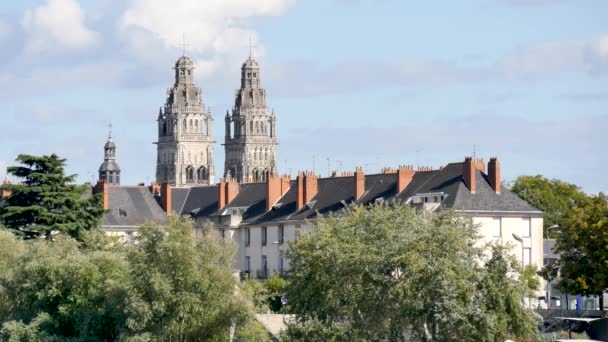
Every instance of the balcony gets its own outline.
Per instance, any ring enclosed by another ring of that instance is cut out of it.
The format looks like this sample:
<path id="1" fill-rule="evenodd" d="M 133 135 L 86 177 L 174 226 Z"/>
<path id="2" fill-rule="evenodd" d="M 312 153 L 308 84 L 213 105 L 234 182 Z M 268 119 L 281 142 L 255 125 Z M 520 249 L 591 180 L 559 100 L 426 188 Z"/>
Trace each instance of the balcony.
<path id="1" fill-rule="evenodd" d="M 268 269 L 266 268 L 262 269 L 258 269 L 256 273 L 256 278 L 259 279 L 267 279 L 268 277 Z"/>

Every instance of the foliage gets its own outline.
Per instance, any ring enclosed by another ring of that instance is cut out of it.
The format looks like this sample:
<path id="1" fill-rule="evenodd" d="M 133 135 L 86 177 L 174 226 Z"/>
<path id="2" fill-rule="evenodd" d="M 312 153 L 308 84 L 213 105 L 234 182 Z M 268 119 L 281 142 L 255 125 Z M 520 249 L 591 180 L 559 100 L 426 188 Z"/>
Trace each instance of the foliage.
<path id="1" fill-rule="evenodd" d="M 25 166 L 12 166 L 7 168 L 8 173 L 23 180 L 23 184 L 5 184 L 0 188 L 9 190 L 12 194 L 6 200 L 5 204 L 0 213 L 0 219 L 6 227 L 21 235 L 29 238 L 41 235 L 50 240 L 52 232 L 61 232 L 76 238 L 80 237 L 83 232 L 99 225 L 103 212 L 102 198 L 98 196 L 85 197 L 87 186 L 73 185 L 75 175 L 66 176 L 64 172 L 65 159 L 60 159 L 57 155 L 53 154 L 49 156 L 41 156 L 19 155 L 16 160 Z"/>
<path id="2" fill-rule="evenodd" d="M 591 196 L 585 205 L 573 208 L 572 213 L 565 221 L 556 242 L 556 251 L 560 253 L 560 258 L 556 263 L 545 270 L 545 274 L 549 276 L 555 276 L 558 269 L 561 277 L 557 286 L 570 293 L 578 293 L 586 295 L 599 295 L 608 288 L 608 198 L 605 194 L 601 193 L 596 196 Z"/>
<path id="3" fill-rule="evenodd" d="M 257 313 L 265 313 L 269 312 L 270 308 L 268 306 L 268 290 L 263 282 L 258 280 L 252 279 L 246 279 L 240 282 L 239 287 L 240 295 L 248 302 L 252 304 L 253 310 Z"/>
<path id="4" fill-rule="evenodd" d="M 4 322 L 3 334 L 13 333 L 19 335 L 36 333 L 58 337 L 69 337 L 78 336 L 82 339 L 93 340 L 114 340 L 123 328 L 125 303 L 128 293 L 128 265 L 123 255 L 105 251 L 91 251 L 81 250 L 75 240 L 66 236 L 60 236 L 52 244 L 41 240 L 26 242 L 19 240 L 13 236 L 7 236 L 8 232 L 0 232 L 2 234 L 0 250 L 11 250 L 9 257 L 12 263 L 0 271 L 0 296 L 6 309 L 1 312 L 0 322 Z"/>
<path id="5" fill-rule="evenodd" d="M 129 263 L 131 267 L 133 285 L 129 300 L 129 318 L 127 322 L 129 329 L 137 333 L 149 333 L 165 340 L 190 340 L 194 338 L 210 339 L 220 336 L 228 336 L 228 328 L 231 323 L 242 324 L 247 318 L 241 312 L 242 303 L 238 301 L 234 295 L 236 280 L 232 274 L 232 265 L 235 247 L 231 242 L 222 240 L 209 228 L 200 240 L 193 239 L 191 222 L 171 217 L 167 229 L 150 224 L 140 227 L 140 237 L 128 254 Z"/>
<path id="6" fill-rule="evenodd" d="M 555 225 L 563 226 L 564 222 L 571 214 L 573 207 L 583 205 L 587 200 L 587 196 L 578 186 L 556 179 L 548 179 L 540 175 L 534 176 L 519 176 L 511 186 L 511 190 L 531 205 L 544 212 L 544 226 L 549 227 Z"/>
<path id="7" fill-rule="evenodd" d="M 166 228 L 149 224 L 141 228 L 137 244 L 126 246 L 96 231 L 83 232 L 81 242 L 61 234 L 52 240 L 23 240 L 8 231 L 0 231 L 0 338 L 4 341 L 28 341 L 33 340 L 58 341 L 75 340 L 98 341 L 120 340 L 129 341 L 150 341 L 165 340 L 182 341 L 199 339 L 211 341 L 225 341 L 231 325 L 236 326 L 236 335 L 248 340 L 264 341 L 265 336 L 253 320 L 253 314 L 244 301 L 235 295 L 236 281 L 232 274 L 232 265 L 235 248 L 231 243 L 225 242 L 209 230 L 203 239 L 194 240 L 191 221 L 171 217 Z"/>
<path id="8" fill-rule="evenodd" d="M 283 306 L 281 299 L 284 296 L 285 290 L 289 286 L 289 281 L 281 277 L 277 274 L 273 274 L 272 276 L 268 278 L 265 282 L 265 286 L 267 290 L 267 299 L 269 307 L 272 312 L 276 313 L 280 312 Z"/>
<path id="9" fill-rule="evenodd" d="M 297 324 L 291 325 L 285 335 L 285 340 L 327 340 L 331 341 L 384 340 L 404 340 L 411 335 L 425 341 L 461 340 L 466 341 L 493 341 L 504 337 L 508 333 L 521 337 L 533 335 L 535 331 L 532 313 L 520 304 L 526 291 L 524 284 L 508 276 L 520 270 L 514 260 L 497 248 L 488 262 L 484 264 L 484 249 L 476 245 L 479 238 L 476 227 L 448 212 L 419 214 L 407 206 L 374 205 L 370 207 L 354 207 L 343 216 L 320 219 L 311 233 L 304 233 L 297 243 L 291 242 L 288 254 L 292 266 L 290 284 L 287 290 L 289 310 L 299 316 Z"/>

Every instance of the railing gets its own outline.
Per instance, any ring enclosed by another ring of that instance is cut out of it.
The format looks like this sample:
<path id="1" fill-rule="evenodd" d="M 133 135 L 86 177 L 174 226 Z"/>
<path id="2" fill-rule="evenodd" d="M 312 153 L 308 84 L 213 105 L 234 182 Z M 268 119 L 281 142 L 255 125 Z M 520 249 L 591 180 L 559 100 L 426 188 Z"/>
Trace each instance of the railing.
<path id="1" fill-rule="evenodd" d="M 257 279 L 267 279 L 268 277 L 268 269 L 264 268 L 265 269 L 258 269 L 256 273 Z"/>

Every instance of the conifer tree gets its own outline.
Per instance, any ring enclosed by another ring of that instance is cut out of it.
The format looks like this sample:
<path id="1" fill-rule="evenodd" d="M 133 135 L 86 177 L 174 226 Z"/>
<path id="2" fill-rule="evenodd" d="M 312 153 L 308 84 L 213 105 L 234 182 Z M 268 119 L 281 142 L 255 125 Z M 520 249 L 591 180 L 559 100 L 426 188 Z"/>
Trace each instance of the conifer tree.
<path id="1" fill-rule="evenodd" d="M 41 156 L 23 155 L 17 157 L 16 161 L 22 164 L 21 166 L 11 166 L 7 168 L 8 173 L 22 180 L 21 184 L 3 184 L 2 188 L 10 191 L 11 195 L 5 199 L 4 207 L 0 209 L 0 221 L 5 227 L 26 238 L 31 238 L 41 236 L 50 240 L 53 232 L 62 232 L 78 239 L 83 231 L 98 227 L 103 213 L 102 197 L 98 196 L 87 196 L 88 186 L 73 184 L 76 175 L 64 175 L 65 160 L 54 154 Z"/>

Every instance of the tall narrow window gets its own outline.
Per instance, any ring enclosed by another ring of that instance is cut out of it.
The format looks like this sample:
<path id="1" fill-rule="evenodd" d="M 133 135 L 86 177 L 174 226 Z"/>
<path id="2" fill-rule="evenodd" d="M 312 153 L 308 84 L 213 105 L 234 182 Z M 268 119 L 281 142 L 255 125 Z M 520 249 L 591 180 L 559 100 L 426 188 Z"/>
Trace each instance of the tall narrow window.
<path id="1" fill-rule="evenodd" d="M 266 279 L 268 276 L 268 266 L 267 257 L 266 255 L 262 255 L 261 264 L 261 270 L 259 278 Z"/>
<path id="2" fill-rule="evenodd" d="M 284 226 L 283 224 L 279 224 L 278 229 L 278 241 L 279 245 L 282 245 L 284 242 Z"/>
<path id="3" fill-rule="evenodd" d="M 283 258 L 281 255 L 279 255 L 278 260 L 278 271 L 279 275 L 283 275 L 284 271 Z"/>
<path id="4" fill-rule="evenodd" d="M 250 228 L 246 228 L 245 231 L 245 246 L 250 246 L 250 236 L 251 238 L 250 232 Z"/>
<path id="5" fill-rule="evenodd" d="M 261 229 L 261 242 L 262 246 L 265 246 L 267 243 L 267 228 L 266 226 L 262 226 Z"/>
<path id="6" fill-rule="evenodd" d="M 245 256 L 245 271 L 248 273 L 252 272 L 251 271 L 251 257 L 249 256 Z"/>

